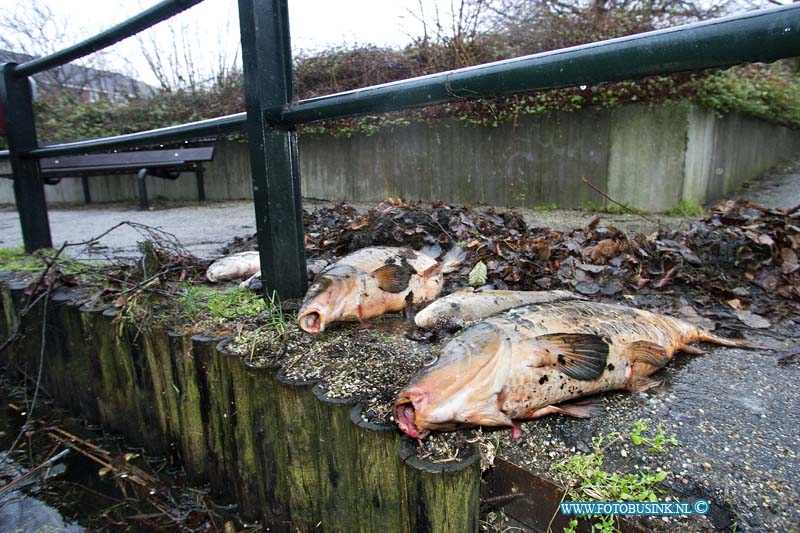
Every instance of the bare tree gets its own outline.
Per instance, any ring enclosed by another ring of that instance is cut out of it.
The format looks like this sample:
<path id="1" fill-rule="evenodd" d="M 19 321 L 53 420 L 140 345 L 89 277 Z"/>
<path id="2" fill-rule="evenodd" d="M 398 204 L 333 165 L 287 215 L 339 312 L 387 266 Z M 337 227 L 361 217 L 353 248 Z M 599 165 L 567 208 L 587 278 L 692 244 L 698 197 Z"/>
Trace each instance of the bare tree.
<path id="1" fill-rule="evenodd" d="M 76 25 L 70 21 L 56 16 L 50 8 L 40 0 L 31 1 L 18 3 L 14 10 L 0 17 L 0 46 L 12 54 L 6 54 L 7 60 L 25 61 L 31 58 L 47 55 L 73 44 L 76 36 L 86 32 L 76 31 Z M 102 76 L 112 74 L 103 70 L 106 62 L 102 51 L 82 59 L 81 65 L 70 64 L 46 71 L 35 76 L 40 91 L 45 94 L 57 94 L 65 91 L 82 92 L 102 82 Z"/>
<path id="2" fill-rule="evenodd" d="M 488 26 L 491 31 L 516 37 L 519 53 L 533 53 L 697 21 L 727 14 L 735 11 L 757 7 L 768 0 L 710 0 L 703 2 L 680 0 L 495 0 L 489 5 Z"/>
<path id="3" fill-rule="evenodd" d="M 140 51 L 152 73 L 156 78 L 162 90 L 169 91 L 185 90 L 196 91 L 225 83 L 232 77 L 240 76 L 240 44 L 232 50 L 225 38 L 232 34 L 238 35 L 239 28 L 233 15 L 230 11 L 224 21 L 216 21 L 209 27 L 198 27 L 199 20 L 190 20 L 182 16 L 175 17 L 160 24 L 160 31 L 147 31 L 137 36 Z M 207 35 L 213 35 L 216 41 L 212 47 L 207 46 Z"/>
<path id="4" fill-rule="evenodd" d="M 488 40 L 494 40 L 492 35 L 488 32 L 487 20 L 495 0 L 449 0 L 449 4 L 440 8 L 440 3 L 434 4 L 433 13 L 428 13 L 422 0 L 418 0 L 417 11 L 410 14 L 422 25 L 422 36 L 412 36 L 413 47 L 419 49 L 421 63 L 430 63 L 429 71 L 433 72 L 451 68 L 458 68 L 497 59 L 504 54 L 497 46 L 485 46 Z"/>

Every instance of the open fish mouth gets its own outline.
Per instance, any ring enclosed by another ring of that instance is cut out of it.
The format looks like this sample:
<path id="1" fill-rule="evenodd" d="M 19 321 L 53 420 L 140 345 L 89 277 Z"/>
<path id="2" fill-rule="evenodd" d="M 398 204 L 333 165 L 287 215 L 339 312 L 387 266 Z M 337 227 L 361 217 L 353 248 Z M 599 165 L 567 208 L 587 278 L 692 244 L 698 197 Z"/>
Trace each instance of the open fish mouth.
<path id="1" fill-rule="evenodd" d="M 322 332 L 324 329 L 324 323 L 322 314 L 316 310 L 310 310 L 303 313 L 297 318 L 301 329 L 308 333 L 314 334 Z"/>
<path id="2" fill-rule="evenodd" d="M 423 439 L 431 432 L 426 429 L 420 432 L 416 424 L 415 417 L 415 409 L 411 400 L 406 400 L 408 401 L 398 402 L 395 406 L 395 419 L 401 431 L 402 431 L 411 437 L 417 439 Z"/>

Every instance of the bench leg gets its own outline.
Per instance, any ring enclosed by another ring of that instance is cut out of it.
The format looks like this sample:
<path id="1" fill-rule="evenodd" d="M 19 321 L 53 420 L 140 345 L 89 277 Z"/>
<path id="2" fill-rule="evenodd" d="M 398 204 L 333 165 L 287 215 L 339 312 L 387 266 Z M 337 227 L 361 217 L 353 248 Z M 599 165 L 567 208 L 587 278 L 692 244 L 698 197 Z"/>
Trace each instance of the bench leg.
<path id="1" fill-rule="evenodd" d="M 85 204 L 90 204 L 92 203 L 89 185 L 89 181 L 87 176 L 81 176 L 81 180 L 82 184 L 84 200 Z"/>
<path id="2" fill-rule="evenodd" d="M 137 177 L 138 190 L 139 202 L 139 211 L 146 211 L 148 208 L 148 204 L 146 184 L 146 177 L 149 169 L 144 168 L 139 171 Z"/>
<path id="3" fill-rule="evenodd" d="M 195 171 L 196 175 L 197 190 L 198 198 L 198 202 L 204 202 L 206 199 L 204 185 L 204 168 L 202 164 L 198 163 Z"/>

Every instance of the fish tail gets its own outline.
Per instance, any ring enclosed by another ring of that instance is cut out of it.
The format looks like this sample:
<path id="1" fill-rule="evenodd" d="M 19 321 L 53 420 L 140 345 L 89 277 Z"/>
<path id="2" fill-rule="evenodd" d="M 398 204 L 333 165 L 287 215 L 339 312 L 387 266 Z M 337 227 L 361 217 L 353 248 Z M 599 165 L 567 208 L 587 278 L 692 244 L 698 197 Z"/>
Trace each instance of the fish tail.
<path id="1" fill-rule="evenodd" d="M 718 336 L 703 330 L 699 330 L 698 333 L 699 340 L 729 347 L 739 347 L 755 349 L 768 349 L 767 347 L 761 344 L 742 339 L 732 339 Z"/>
<path id="2" fill-rule="evenodd" d="M 445 255 L 442 260 L 442 273 L 448 273 L 457 270 L 463 263 L 466 258 L 466 252 L 457 245 L 454 245 Z"/>

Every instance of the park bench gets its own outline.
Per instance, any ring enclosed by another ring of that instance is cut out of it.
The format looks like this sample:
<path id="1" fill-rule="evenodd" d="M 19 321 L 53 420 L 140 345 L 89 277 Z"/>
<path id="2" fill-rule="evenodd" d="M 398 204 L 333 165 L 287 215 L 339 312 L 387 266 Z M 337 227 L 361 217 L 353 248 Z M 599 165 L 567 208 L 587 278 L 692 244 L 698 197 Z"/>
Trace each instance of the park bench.
<path id="1" fill-rule="evenodd" d="M 213 160 L 214 146 L 205 147 L 185 147 L 170 149 L 144 150 L 125 152 L 52 157 L 42 158 L 40 164 L 43 182 L 48 185 L 58 184 L 63 178 L 81 178 L 85 204 L 91 203 L 91 194 L 89 186 L 89 178 L 93 176 L 136 174 L 140 210 L 147 210 L 149 206 L 147 197 L 146 176 L 175 180 L 184 172 L 195 172 L 198 201 L 205 201 L 203 162 Z"/>

